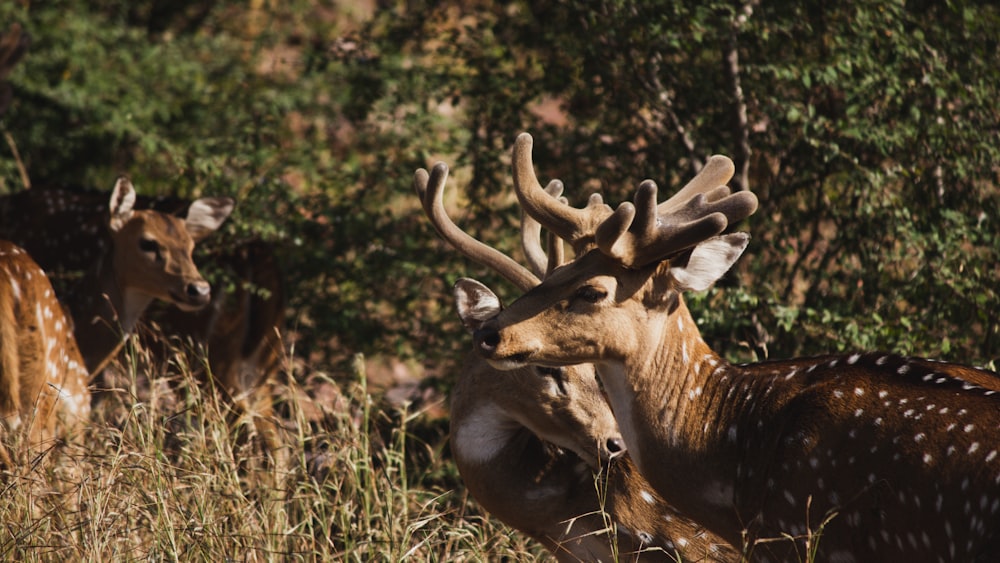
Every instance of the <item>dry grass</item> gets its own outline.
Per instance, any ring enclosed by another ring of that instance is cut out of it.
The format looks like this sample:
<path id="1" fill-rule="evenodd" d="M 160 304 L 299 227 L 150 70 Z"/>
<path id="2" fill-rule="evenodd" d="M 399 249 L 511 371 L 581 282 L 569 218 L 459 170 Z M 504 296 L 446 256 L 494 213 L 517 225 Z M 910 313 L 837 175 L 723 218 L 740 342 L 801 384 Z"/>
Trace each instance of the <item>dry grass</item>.
<path id="1" fill-rule="evenodd" d="M 54 445 L 2 477 L 0 489 L 0 560 L 35 561 L 507 561 L 536 561 L 547 556 L 539 546 L 487 515 L 468 495 L 446 450 L 444 420 L 429 421 L 424 412 L 387 408 L 369 390 L 363 360 L 357 357 L 352 371 L 333 380 L 329 374 L 311 373 L 294 378 L 308 383 L 286 385 L 279 399 L 288 461 L 276 465 L 252 436 L 253 426 L 247 419 L 234 424 L 231 410 L 194 381 L 187 354 L 176 353 L 167 364 L 155 366 L 148 356 L 133 351 L 119 367 L 118 391 L 107 394 L 98 402 L 90 425 L 75 441 Z M 812 561 L 825 520 L 806 540 L 803 561 Z M 9 436 L 11 451 L 17 451 L 17 435 Z M 147 373 L 165 374 L 150 385 Z M 788 537 L 770 541 L 803 541 Z M 748 561 L 753 547 L 743 550 Z"/>
<path id="2" fill-rule="evenodd" d="M 234 432 L 226 421 L 226 407 L 198 388 L 181 358 L 170 369 L 181 374 L 176 395 L 166 385 L 145 386 L 138 361 L 127 361 L 127 390 L 112 395 L 97 406 L 91 426 L 75 442 L 47 449 L 31 462 L 6 475 L 0 495 L 0 559 L 24 561 L 122 560 L 285 561 L 341 560 L 350 561 L 496 561 L 536 561 L 540 549 L 481 512 L 462 490 L 453 465 L 442 455 L 443 439 L 420 439 L 421 413 L 382 410 L 367 391 L 363 367 L 345 375 L 338 401 L 318 404 L 309 389 L 291 389 L 284 404 L 288 467 L 274 467 L 254 441 L 240 438 L 251 425 L 242 425 Z M 323 374 L 310 374 L 309 381 L 331 383 Z"/>

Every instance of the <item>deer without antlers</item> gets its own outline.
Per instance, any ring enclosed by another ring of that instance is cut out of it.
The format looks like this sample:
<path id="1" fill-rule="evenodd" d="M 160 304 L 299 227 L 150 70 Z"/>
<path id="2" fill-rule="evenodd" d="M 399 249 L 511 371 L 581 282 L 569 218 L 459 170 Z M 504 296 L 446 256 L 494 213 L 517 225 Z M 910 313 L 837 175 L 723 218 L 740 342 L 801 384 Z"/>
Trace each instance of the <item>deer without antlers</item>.
<path id="1" fill-rule="evenodd" d="M 169 341 L 190 342 L 205 349 L 214 386 L 242 414 L 252 414 L 254 423 L 268 450 L 273 453 L 280 447 L 278 428 L 274 421 L 272 383 L 284 357 L 280 331 L 284 325 L 285 285 L 273 249 L 262 241 L 250 240 L 208 254 L 204 259 L 211 270 L 220 270 L 231 283 L 227 287 L 213 292 L 209 305 L 194 311 L 153 304 L 148 315 L 160 330 L 139 330 L 142 342 L 161 359 L 174 349 Z M 36 187 L 0 198 L 0 237 L 8 238 L 25 248 L 38 263 L 49 272 L 68 277 L 91 266 L 98 257 L 108 252 L 113 242 L 105 225 L 109 207 L 106 194 L 92 190 Z M 193 201 L 180 198 L 162 197 L 156 198 L 136 195 L 135 206 L 173 215 L 186 213 Z M 81 292 L 65 282 L 57 285 L 57 292 L 66 296 L 71 311 L 83 305 Z M 195 372 L 204 379 L 209 374 L 198 368 Z M 97 386 L 102 389 L 108 384 L 100 382 L 101 374 Z M 200 366 L 203 362 L 193 360 L 191 366 Z"/>
<path id="2" fill-rule="evenodd" d="M 502 521 L 539 541 L 561 561 L 631 560 L 654 561 L 704 560 L 736 561 L 736 550 L 673 511 L 644 481 L 622 449 L 619 431 L 590 364 L 554 368 L 524 367 L 505 374 L 515 382 L 514 386 L 478 355 L 472 353 L 465 359 L 451 396 L 451 449 L 466 486 L 482 506 Z M 560 241 L 550 240 L 551 261 L 542 249 L 539 224 L 525 216 L 522 223 L 522 242 L 534 274 L 500 251 L 479 242 L 457 227 L 447 215 L 442 199 L 448 168 L 440 163 L 429 173 L 419 169 L 414 184 L 428 217 L 444 239 L 469 258 L 496 271 L 522 290 L 530 289 L 561 260 Z M 463 279 L 456 284 L 455 293 L 459 314 L 467 328 L 475 331 L 481 322 L 474 297 L 491 291 L 473 280 Z M 603 482 L 595 484 L 593 472 L 602 469 Z M 561 186 L 553 183 L 550 188 L 557 196 Z"/>
<path id="3" fill-rule="evenodd" d="M 72 435 L 89 416 L 90 406 L 87 371 L 72 334 L 72 324 L 66 316 L 44 272 L 27 253 L 12 243 L 0 240 L 0 414 L 3 418 L 0 438 L 6 437 L 6 430 L 24 427 L 28 445 L 36 449 L 59 435 Z M 0 460 L 7 469 L 12 468 L 12 459 L 4 441 L 0 439 Z"/>
<path id="4" fill-rule="evenodd" d="M 708 179 L 704 170 L 678 195 L 657 206 L 655 183 L 642 183 L 633 204 L 625 203 L 603 220 L 587 223 L 578 212 L 545 193 L 535 176 L 531 160 L 531 137 L 523 133 L 514 144 L 514 186 L 525 211 L 560 236 L 576 235 L 578 256 L 502 311 L 488 296 L 477 301 L 482 316 L 495 313 L 476 333 L 477 350 L 496 367 L 515 370 L 529 364 L 553 367 L 594 362 L 632 457 L 653 488 L 681 512 L 734 544 L 746 540 L 756 561 L 795 560 L 802 556 L 802 540 L 823 526 L 818 558 L 833 561 L 955 561 L 991 561 L 1000 558 L 1000 403 L 997 374 L 973 368 L 882 353 L 860 353 L 732 365 L 704 344 L 681 293 L 706 289 L 731 267 L 748 244 L 746 234 L 720 235 L 727 226 L 748 216 L 756 209 L 756 197 L 746 192 L 731 194 L 724 184 L 732 173 Z M 798 542 L 753 543 L 784 534 L 794 536 Z"/>
<path id="5" fill-rule="evenodd" d="M 4 243 L 3 270 L 7 278 L 0 320 L 2 363 L 0 395 L 5 417 L 14 421 L 33 413 L 47 426 L 29 429 L 29 440 L 33 445 L 43 436 L 52 434 L 52 412 L 57 401 L 74 421 L 85 419 L 89 409 L 88 374 L 98 372 L 122 346 L 126 334 L 131 331 L 148 305 L 156 298 L 188 310 L 198 310 L 210 301 L 210 285 L 203 279 L 190 258 L 195 243 L 217 229 L 234 208 L 230 198 L 204 198 L 193 203 L 184 219 L 153 211 L 134 210 L 135 192 L 129 179 L 119 178 L 111 195 L 107 225 L 113 242 L 81 284 L 79 306 L 73 313 L 73 323 L 67 321 L 44 272 L 26 254 L 11 243 Z M 33 318 L 25 312 L 38 311 Z"/>

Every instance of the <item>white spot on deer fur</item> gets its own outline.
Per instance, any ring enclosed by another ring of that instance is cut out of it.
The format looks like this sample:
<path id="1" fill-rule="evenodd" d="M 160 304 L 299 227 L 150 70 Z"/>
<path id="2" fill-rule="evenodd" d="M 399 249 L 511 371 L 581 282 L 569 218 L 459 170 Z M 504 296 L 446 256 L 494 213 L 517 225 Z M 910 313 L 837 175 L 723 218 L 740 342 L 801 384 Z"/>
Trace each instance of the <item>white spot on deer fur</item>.
<path id="1" fill-rule="evenodd" d="M 855 410 L 854 415 L 856 417 L 861 417 L 863 414 L 864 413 L 863 409 L 859 409 L 861 408 Z"/>
<path id="2" fill-rule="evenodd" d="M 786 489 L 783 493 L 784 496 L 787 501 L 792 507 L 796 507 L 796 501 L 794 496 L 790 491 Z"/>
<path id="3" fill-rule="evenodd" d="M 860 359 L 861 355 L 857 353 L 855 353 L 848 358 L 847 361 L 848 364 L 853 365 Z"/>
<path id="4" fill-rule="evenodd" d="M 653 496 L 647 491 L 643 490 L 639 492 L 641 497 L 646 503 L 650 504 L 654 504 L 655 500 Z"/>
<path id="5" fill-rule="evenodd" d="M 904 364 L 897 369 L 897 373 L 900 375 L 904 375 L 909 372 L 910 368 L 909 364 Z"/>
<path id="6" fill-rule="evenodd" d="M 997 456 L 997 451 L 998 450 L 994 449 L 985 457 L 985 462 L 990 462 L 994 460 Z"/>
<path id="7" fill-rule="evenodd" d="M 980 446 L 979 442 L 973 442 L 970 446 L 968 450 L 968 454 L 972 454 L 978 450 Z"/>
<path id="8" fill-rule="evenodd" d="M 875 363 L 880 366 L 885 364 L 888 359 L 888 356 L 882 356 L 877 359 L 876 359 Z"/>
<path id="9" fill-rule="evenodd" d="M 926 437 L 924 433 L 917 433 L 914 437 L 914 441 L 918 443 L 925 439 L 925 437 Z"/>
<path id="10" fill-rule="evenodd" d="M 874 424 L 877 426 L 881 426 L 883 422 L 883 421 L 882 417 L 878 417 L 874 420 Z"/>
<path id="11" fill-rule="evenodd" d="M 963 428 L 964 432 L 969 433 L 975 428 L 973 424 L 968 424 Z"/>
<path id="12" fill-rule="evenodd" d="M 844 395 L 842 391 L 838 389 L 839 390 L 834 390 L 834 396 L 838 398 L 843 398 L 843 394 Z"/>
<path id="13" fill-rule="evenodd" d="M 923 457 L 923 459 L 924 463 L 929 465 L 932 462 L 933 458 L 930 454 L 926 453 L 925 453 Z"/>

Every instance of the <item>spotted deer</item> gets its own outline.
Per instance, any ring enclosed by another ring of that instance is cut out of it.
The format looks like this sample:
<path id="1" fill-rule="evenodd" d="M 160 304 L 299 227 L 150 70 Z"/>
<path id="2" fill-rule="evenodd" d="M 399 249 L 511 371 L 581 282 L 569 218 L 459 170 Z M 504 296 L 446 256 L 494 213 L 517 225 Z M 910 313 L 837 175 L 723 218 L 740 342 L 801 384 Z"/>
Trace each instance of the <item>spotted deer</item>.
<path id="1" fill-rule="evenodd" d="M 112 242 L 80 283 L 72 320 L 67 319 L 43 270 L 22 250 L 7 241 L 2 262 L 5 278 L 0 330 L 3 368 L 0 396 L 5 417 L 16 427 L 19 419 L 32 418 L 43 422 L 29 427 L 29 442 L 52 435 L 55 410 L 63 411 L 74 421 L 85 420 L 90 408 L 88 376 L 98 371 L 113 357 L 150 303 L 156 298 L 187 310 L 196 310 L 210 303 L 210 286 L 199 273 L 190 256 L 195 244 L 218 228 L 234 208 L 230 198 L 203 198 L 193 203 L 184 219 L 153 211 L 134 210 L 135 192 L 131 182 L 123 177 L 118 179 L 111 195 L 107 223 Z"/>
<path id="2" fill-rule="evenodd" d="M 65 314 L 45 273 L 24 250 L 10 242 L 0 240 L 0 415 L 4 419 L 0 431 L 0 462 L 8 469 L 13 468 L 13 460 L 7 447 L 7 430 L 23 431 L 29 446 L 41 450 L 57 437 L 73 435 L 88 418 L 90 410 L 90 396 L 88 388 L 88 374 L 72 333 L 72 323 Z"/>
<path id="3" fill-rule="evenodd" d="M 535 364 L 551 368 L 593 362 L 634 462 L 653 488 L 682 513 L 735 545 L 745 541 L 755 561 L 796 561 L 812 552 L 818 561 L 1000 561 L 1000 400 L 997 374 L 964 366 L 877 352 L 832 355 L 733 366 L 707 346 L 685 304 L 682 292 L 705 290 L 729 269 L 748 245 L 746 233 L 722 234 L 725 229 L 756 211 L 756 197 L 746 192 L 731 194 L 725 186 L 733 171 L 726 159 L 713 158 L 692 183 L 664 203 L 656 204 L 657 185 L 649 180 L 640 184 L 633 203 L 624 203 L 615 210 L 596 204 L 579 211 L 553 198 L 538 183 L 531 158 L 532 138 L 522 133 L 513 149 L 514 186 L 524 210 L 549 230 L 574 243 L 577 256 L 504 310 L 490 294 L 469 297 L 484 321 L 475 335 L 475 348 L 496 368 L 509 370 Z"/>
<path id="4" fill-rule="evenodd" d="M 507 524 L 540 542 L 561 561 L 697 561 L 738 561 L 734 548 L 676 513 L 653 490 L 640 475 L 623 449 L 617 425 L 597 381 L 593 366 L 588 364 L 548 368 L 527 366 L 502 374 L 472 351 L 462 364 L 451 398 L 451 451 L 468 490 L 486 510 Z M 417 171 L 414 184 L 428 218 L 444 239 L 467 257 L 494 270 L 525 292 L 561 260 L 558 241 L 550 240 L 551 257 L 542 250 L 538 223 L 524 216 L 521 241 L 534 273 L 501 252 L 478 241 L 457 227 L 449 218 L 442 202 L 448 169 L 440 163 L 430 172 Z M 457 307 L 464 325 L 473 332 L 481 323 L 473 295 L 492 292 L 474 280 L 463 280 L 455 290 Z M 595 485 L 595 470 L 602 476 Z M 561 190 L 561 185 L 553 184 L 551 190 Z"/>
<path id="5" fill-rule="evenodd" d="M 273 453 L 280 447 L 281 440 L 273 409 L 273 384 L 283 359 L 282 329 L 284 324 L 285 288 L 277 259 L 270 245 L 258 240 L 250 240 L 204 255 L 203 264 L 229 281 L 213 291 L 209 305 L 194 311 L 153 303 L 147 313 L 145 326 L 138 331 L 145 346 L 161 358 L 190 342 L 206 351 L 208 370 L 199 369 L 204 363 L 196 359 L 189 362 L 201 379 L 206 380 L 210 372 L 216 390 L 243 415 L 250 416 L 267 449 Z M 109 207 L 106 195 L 97 191 L 67 188 L 35 187 L 0 198 L 0 237 L 8 238 L 23 246 L 43 268 L 59 278 L 56 289 L 74 310 L 81 304 L 81 291 L 73 287 L 76 276 L 111 248 L 112 239 L 105 225 Z M 135 206 L 173 215 L 186 213 L 192 204 L 190 200 L 171 197 L 149 197 L 136 195 Z M 98 390 L 107 387 L 98 374 Z"/>

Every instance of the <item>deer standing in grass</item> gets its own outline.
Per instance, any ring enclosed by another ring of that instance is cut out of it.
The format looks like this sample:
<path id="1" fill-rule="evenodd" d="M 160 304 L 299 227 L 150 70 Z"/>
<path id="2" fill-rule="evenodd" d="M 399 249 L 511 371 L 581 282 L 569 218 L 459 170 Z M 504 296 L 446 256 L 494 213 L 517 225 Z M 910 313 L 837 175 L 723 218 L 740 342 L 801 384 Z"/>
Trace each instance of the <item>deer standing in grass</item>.
<path id="1" fill-rule="evenodd" d="M 483 507 L 499 519 L 540 542 L 561 561 L 736 561 L 739 557 L 733 548 L 679 515 L 661 500 L 641 477 L 624 451 L 616 422 L 598 384 L 592 364 L 552 368 L 524 367 L 502 374 L 473 352 L 465 359 L 451 396 L 451 449 L 466 486 Z M 524 292 L 539 283 L 538 277 L 561 261 L 560 241 L 550 240 L 551 260 L 547 259 L 541 245 L 538 224 L 525 215 L 522 225 L 522 242 L 534 274 L 499 251 L 476 240 L 453 224 L 442 204 L 448 168 L 440 163 L 431 172 L 417 171 L 414 184 L 425 211 L 442 238 L 472 260 L 493 269 Z M 482 320 L 469 296 L 490 291 L 476 281 L 464 280 L 456 291 L 458 311 L 465 327 L 476 331 Z M 594 472 L 601 470 L 603 479 L 595 483 Z"/>
<path id="2" fill-rule="evenodd" d="M 230 284 L 213 292 L 209 305 L 194 311 L 154 304 L 147 314 L 161 330 L 140 330 L 141 341 L 161 359 L 189 341 L 204 348 L 214 386 L 239 414 L 250 415 L 267 449 L 273 454 L 280 448 L 281 440 L 273 409 L 273 383 L 283 358 L 281 331 L 284 321 L 285 291 L 283 279 L 272 248 L 262 241 L 250 240 L 204 257 L 210 269 L 222 270 Z M 0 198 L 0 237 L 10 239 L 25 248 L 47 272 L 68 277 L 90 266 L 98 257 L 109 252 L 112 241 L 105 224 L 109 208 L 106 194 L 90 190 L 34 187 Z M 173 215 L 186 213 L 193 202 L 181 198 L 136 196 L 135 206 Z M 72 288 L 72 284 L 64 283 L 56 287 L 69 286 L 59 295 L 64 295 L 71 310 L 76 310 L 91 292 Z M 195 374 L 207 380 L 206 369 L 196 369 Z M 108 387 L 98 374 L 97 389 Z M 192 360 L 191 365 L 198 368 L 203 362 Z"/>
<path id="3" fill-rule="evenodd" d="M 597 204 L 577 211 L 542 190 L 533 170 L 530 135 L 521 134 L 515 142 L 513 160 L 515 188 L 524 210 L 549 230 L 574 243 L 578 256 L 502 311 L 490 296 L 469 296 L 485 316 L 495 313 L 476 333 L 476 348 L 495 368 L 518 369 L 530 364 L 552 367 L 594 362 L 629 450 L 641 473 L 673 507 L 734 544 L 745 542 L 757 561 L 797 561 L 811 554 L 824 561 L 1000 561 L 1000 400 L 997 374 L 969 367 L 881 353 L 859 353 L 732 365 L 704 344 L 681 293 L 706 289 L 730 268 L 748 244 L 746 234 L 719 234 L 756 210 L 756 197 L 746 192 L 731 194 L 724 185 L 733 169 L 709 162 L 700 180 L 657 206 L 655 183 L 642 182 L 634 199 L 613 211 Z M 763 542 L 789 533 L 795 541 Z"/>
<path id="4" fill-rule="evenodd" d="M 51 433 L 53 403 L 57 403 L 74 420 L 84 420 L 89 412 L 88 378 L 102 369 L 120 348 L 149 304 L 156 298 L 191 312 L 205 306 L 211 299 L 210 285 L 200 275 L 190 256 L 196 242 L 216 230 L 232 211 L 233 201 L 228 198 L 204 198 L 194 201 L 184 219 L 154 211 L 133 209 L 136 195 L 129 179 L 119 178 L 111 195 L 107 227 L 111 234 L 111 245 L 97 257 L 96 262 L 78 286 L 72 323 L 67 321 L 44 272 L 22 251 L 8 242 L 1 262 L 6 279 L 0 313 L 0 366 L 0 401 L 6 418 L 14 423 L 32 415 L 47 426 L 29 430 L 30 444 Z M 46 359 L 43 370 L 37 369 L 42 357 Z M 26 315 L 32 311 L 40 311 L 33 317 Z"/>

